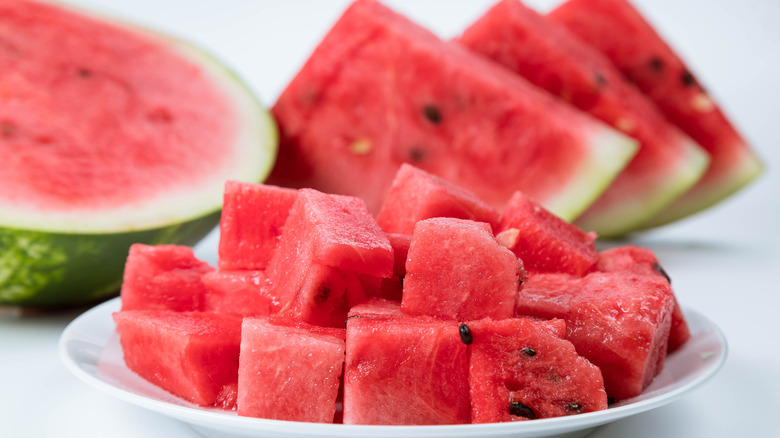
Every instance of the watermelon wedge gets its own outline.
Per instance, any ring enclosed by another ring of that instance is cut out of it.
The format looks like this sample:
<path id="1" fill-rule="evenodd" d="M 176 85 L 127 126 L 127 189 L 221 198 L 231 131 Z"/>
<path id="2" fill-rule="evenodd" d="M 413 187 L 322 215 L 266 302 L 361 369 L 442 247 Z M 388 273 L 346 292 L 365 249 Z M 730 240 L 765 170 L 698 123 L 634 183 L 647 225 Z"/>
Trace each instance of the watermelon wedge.
<path id="1" fill-rule="evenodd" d="M 616 237 L 632 231 L 667 207 L 698 181 L 707 168 L 710 155 L 666 119 L 649 99 L 627 81 L 609 60 L 555 22 L 546 18 L 517 0 L 502 0 L 466 29 L 458 41 L 470 49 L 503 65 L 540 87 L 637 140 L 640 146 L 639 152 L 606 191 L 576 221 L 581 228 L 598 233 L 599 237 Z"/>
<path id="2" fill-rule="evenodd" d="M 752 150 L 713 99 L 702 86 L 685 63 L 645 18 L 626 0 L 569 0 L 550 12 L 549 17 L 607 56 L 622 73 L 655 102 L 665 116 L 692 138 L 710 154 L 711 164 L 702 178 L 694 187 L 656 216 L 642 226 L 648 228 L 665 224 L 698 212 L 719 202 L 742 188 L 763 172 L 762 162 Z"/>
<path id="3" fill-rule="evenodd" d="M 56 306 L 93 300 L 118 291 L 129 246 L 134 242 L 194 244 L 217 225 L 225 180 L 260 181 L 266 176 L 275 157 L 277 134 L 273 120 L 242 82 L 219 62 L 191 45 L 164 35 L 55 4 L 12 0 L 0 0 L 0 88 L 3 94 L 0 110 L 0 291 L 0 304 Z"/>
<path id="4" fill-rule="evenodd" d="M 401 164 L 408 163 L 470 191 L 495 208 L 500 208 L 516 190 L 523 190 L 562 217 L 572 219 L 581 213 L 610 183 L 636 151 L 635 141 L 567 106 L 517 76 L 456 44 L 446 43 L 433 34 L 373 0 L 359 0 L 351 4 L 272 107 L 281 131 L 280 154 L 269 181 L 278 185 L 313 188 L 326 192 L 361 196 L 375 215 Z"/>

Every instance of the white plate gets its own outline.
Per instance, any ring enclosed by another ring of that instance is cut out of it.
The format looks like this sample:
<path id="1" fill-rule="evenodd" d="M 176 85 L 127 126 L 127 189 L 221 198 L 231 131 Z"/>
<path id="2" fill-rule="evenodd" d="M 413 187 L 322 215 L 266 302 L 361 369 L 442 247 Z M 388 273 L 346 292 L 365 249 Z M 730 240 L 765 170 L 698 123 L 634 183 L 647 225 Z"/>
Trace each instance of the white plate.
<path id="1" fill-rule="evenodd" d="M 686 315 L 692 334 L 692 339 L 678 351 L 667 357 L 664 369 L 645 392 L 638 397 L 620 402 L 606 410 L 566 417 L 519 422 L 476 425 L 426 426 L 364 426 L 291 422 L 240 417 L 233 412 L 199 407 L 177 398 L 140 378 L 125 366 L 111 314 L 121 306 L 118 297 L 91 309 L 70 323 L 60 338 L 60 355 L 67 368 L 87 383 L 117 398 L 185 422 L 205 436 L 266 437 L 356 437 L 360 436 L 383 437 L 492 437 L 583 437 L 595 427 L 664 405 L 696 389 L 716 374 L 725 361 L 727 353 L 726 340 L 719 328 L 704 316 L 692 310 L 686 310 Z"/>

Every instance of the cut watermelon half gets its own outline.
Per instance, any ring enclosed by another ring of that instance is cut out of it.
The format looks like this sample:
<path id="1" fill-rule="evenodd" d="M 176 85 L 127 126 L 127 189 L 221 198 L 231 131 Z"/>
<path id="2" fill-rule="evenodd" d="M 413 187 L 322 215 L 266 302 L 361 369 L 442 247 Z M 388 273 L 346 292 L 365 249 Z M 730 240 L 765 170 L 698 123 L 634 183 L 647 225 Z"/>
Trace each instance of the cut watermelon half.
<path id="1" fill-rule="evenodd" d="M 643 224 L 644 229 L 662 225 L 706 209 L 738 191 L 762 173 L 763 164 L 683 61 L 638 10 L 625 0 L 569 0 L 551 12 L 549 16 L 608 57 L 623 74 L 656 103 L 658 107 L 669 119 L 698 143 L 710 154 L 710 166 L 697 184 L 656 216 Z"/>
<path id="2" fill-rule="evenodd" d="M 195 243 L 218 224 L 225 180 L 260 181 L 266 177 L 275 158 L 277 134 L 273 120 L 246 86 L 218 61 L 185 42 L 147 30 L 57 5 L 33 2 L 0 0 L 0 87 L 3 91 L 3 104 L 0 109 L 0 212 L 0 305 L 53 306 L 96 299 L 117 292 L 130 243 Z"/>

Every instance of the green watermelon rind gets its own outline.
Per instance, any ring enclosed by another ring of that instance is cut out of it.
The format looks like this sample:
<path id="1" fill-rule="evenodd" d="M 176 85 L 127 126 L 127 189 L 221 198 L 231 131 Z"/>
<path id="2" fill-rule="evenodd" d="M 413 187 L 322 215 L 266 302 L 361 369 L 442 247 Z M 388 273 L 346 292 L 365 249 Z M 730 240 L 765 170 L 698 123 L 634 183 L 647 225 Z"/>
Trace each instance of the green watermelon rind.
<path id="1" fill-rule="evenodd" d="M 560 188 L 555 195 L 545 200 L 544 207 L 556 215 L 567 221 L 572 222 L 578 217 L 605 191 L 638 151 L 638 145 L 637 141 L 604 125 L 602 129 L 595 130 L 588 137 L 588 143 L 591 147 L 588 157 L 579 163 L 579 172 L 572 177 L 566 187 Z"/>
<path id="2" fill-rule="evenodd" d="M 141 206 L 136 205 L 121 209 L 72 213 L 59 217 L 49 214 L 17 214 L 5 205 L 0 220 L 0 305 L 48 308 L 64 307 L 99 300 L 116 294 L 121 286 L 123 271 L 130 245 L 134 243 L 195 245 L 219 224 L 225 182 L 229 179 L 251 182 L 262 182 L 268 176 L 275 160 L 278 147 L 279 133 L 275 120 L 238 75 L 205 51 L 182 40 L 106 16 L 65 5 L 58 5 L 97 20 L 109 22 L 170 47 L 175 53 L 201 67 L 230 100 L 239 118 L 238 147 L 232 170 L 217 176 L 198 188 L 164 197 L 154 204 Z"/>
<path id="3" fill-rule="evenodd" d="M 664 210 L 654 217 L 639 226 L 638 229 L 645 230 L 669 224 L 680 220 L 715 206 L 743 189 L 759 177 L 764 171 L 764 163 L 750 148 L 744 147 L 740 149 L 741 155 L 738 160 L 739 164 L 732 167 L 730 173 L 718 177 L 717 181 L 706 185 L 695 186 L 676 200 Z"/>
<path id="4" fill-rule="evenodd" d="M 666 171 L 668 175 L 663 185 L 655 186 L 653 192 L 647 192 L 647 196 L 636 196 L 630 199 L 625 199 L 600 208 L 598 212 L 587 213 L 577 219 L 574 223 L 584 230 L 596 232 L 600 238 L 617 238 L 622 237 L 641 228 L 647 221 L 666 209 L 698 182 L 707 170 L 710 161 L 709 156 L 699 145 L 691 141 L 685 145 L 685 152 L 674 168 L 670 167 Z"/>

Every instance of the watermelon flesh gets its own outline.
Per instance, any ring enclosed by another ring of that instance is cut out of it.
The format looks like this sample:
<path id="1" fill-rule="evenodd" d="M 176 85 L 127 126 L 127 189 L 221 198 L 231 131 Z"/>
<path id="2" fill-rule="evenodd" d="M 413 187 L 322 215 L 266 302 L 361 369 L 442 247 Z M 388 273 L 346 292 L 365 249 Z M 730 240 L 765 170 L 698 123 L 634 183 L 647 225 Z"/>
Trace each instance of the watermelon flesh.
<path id="1" fill-rule="evenodd" d="M 344 413 L 343 420 L 345 424 L 414 425 L 451 424 L 470 423 L 467 347 L 460 340 L 457 323 L 440 321 L 429 318 L 395 317 L 389 316 L 381 318 L 351 317 L 347 324 L 347 335 L 344 392 Z"/>
<path id="2" fill-rule="evenodd" d="M 283 186 L 312 187 L 325 192 L 363 197 L 372 213 L 378 211 L 400 165 L 407 162 L 470 191 L 498 209 L 520 188 L 560 215 L 572 220 L 603 191 L 636 152 L 636 142 L 568 107 L 509 72 L 455 44 L 450 44 L 373 0 L 359 0 L 351 4 L 278 99 L 272 110 L 280 126 L 281 142 L 279 156 L 269 182 Z"/>
<path id="3" fill-rule="evenodd" d="M 422 315 L 466 321 L 490 317 L 496 319 L 510 318 L 514 316 L 516 296 L 523 271 L 522 264 L 512 252 L 498 244 L 488 224 L 454 218 L 430 218 L 417 223 L 411 242 L 407 258 L 401 306 L 403 313 L 410 315 Z"/>
<path id="4" fill-rule="evenodd" d="M 488 423 L 557 417 L 607 409 L 607 398 L 601 373 L 597 367 L 578 354 L 571 342 L 564 340 L 565 323 L 561 320 L 539 322 L 521 318 L 498 321 L 487 319 L 467 323 L 474 341 L 469 348 L 469 379 L 472 409 L 472 423 Z M 553 323 L 558 327 L 549 327 Z"/>
<path id="5" fill-rule="evenodd" d="M 186 312 L 143 310 L 124 310 L 112 314 L 119 334 L 125 362 L 128 368 L 147 380 L 184 399 L 201 406 L 216 406 L 231 410 L 234 406 L 238 373 L 242 318 L 240 316 L 207 312 Z"/>
<path id="6" fill-rule="evenodd" d="M 562 25 L 610 59 L 619 70 L 654 102 L 665 116 L 706 150 L 710 156 L 710 166 L 699 182 L 690 190 L 652 219 L 645 223 L 645 227 L 662 225 L 700 211 L 736 192 L 762 173 L 762 163 L 716 103 L 700 84 L 685 63 L 642 15 L 626 0 L 569 0 L 550 12 L 549 17 Z"/>
<path id="7" fill-rule="evenodd" d="M 666 279 L 627 272 L 595 272 L 583 277 L 576 277 L 565 274 L 534 274 L 530 275 L 518 297 L 518 314 L 545 318 L 554 317 L 566 320 L 566 339 L 573 343 L 578 353 L 600 368 L 608 396 L 616 400 L 621 400 L 639 395 L 662 369 L 666 355 L 675 298 Z M 532 297 L 526 301 L 525 295 Z M 547 294 L 551 299 L 545 300 Z"/>
<path id="8" fill-rule="evenodd" d="M 130 248 L 124 273 L 124 280 L 121 291 L 122 303 L 122 310 L 157 310 L 190 311 L 202 310 L 207 290 L 201 279 L 203 275 L 214 271 L 213 267 L 195 257 L 192 248 L 178 245 L 160 245 L 152 246 L 141 244 L 134 244 Z"/>
<path id="9" fill-rule="evenodd" d="M 266 268 L 277 246 L 285 220 L 297 196 L 297 190 L 262 184 L 231 181 L 226 182 L 220 226 L 219 253 L 219 268 L 223 270 L 261 270 Z"/>
<path id="10" fill-rule="evenodd" d="M 258 270 L 242 270 L 230 271 L 220 270 L 208 272 L 202 275 L 201 280 L 206 290 L 203 303 L 203 310 L 221 313 L 231 313 L 244 316 L 269 315 L 274 307 L 273 300 L 265 292 L 265 272 Z"/>
<path id="11" fill-rule="evenodd" d="M 600 53 L 582 42 L 563 27 L 525 6 L 518 0 L 501 0 L 464 32 L 458 42 L 521 75 L 531 82 L 637 140 L 639 144 L 639 151 L 606 191 L 576 221 L 581 228 L 597 232 L 602 237 L 615 237 L 634 230 L 666 207 L 698 181 L 707 168 L 709 157 L 705 151 L 665 119 L 652 102 L 626 80 L 618 70 Z"/>
<path id="12" fill-rule="evenodd" d="M 594 243 L 596 236 L 593 232 L 587 233 L 556 216 L 523 193 L 517 191 L 504 208 L 497 238 L 499 243 L 514 252 L 529 272 L 565 272 L 574 275 L 583 275 L 598 261 Z"/>
<path id="13" fill-rule="evenodd" d="M 403 290 L 403 280 L 406 274 L 406 261 L 411 243 L 411 235 L 392 233 L 388 233 L 387 236 L 392 247 L 394 256 L 393 273 L 390 278 L 382 279 L 378 296 L 383 298 L 401 301 Z"/>
<path id="14" fill-rule="evenodd" d="M 399 169 L 376 217 L 378 223 L 383 230 L 388 233 L 412 234 L 416 223 L 421 220 L 436 217 L 449 217 L 489 223 L 493 229 L 497 230 L 500 215 L 499 211 L 484 202 L 473 194 L 449 182 L 436 177 L 405 162 Z"/>
<path id="15" fill-rule="evenodd" d="M 302 326 L 276 325 L 264 318 L 245 318 L 242 325 L 240 359 L 238 373 L 237 415 L 281 420 L 332 423 L 334 419 L 345 351 L 345 339 Z"/>

